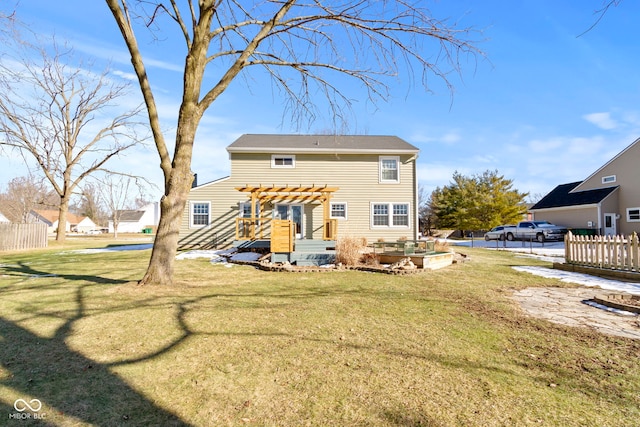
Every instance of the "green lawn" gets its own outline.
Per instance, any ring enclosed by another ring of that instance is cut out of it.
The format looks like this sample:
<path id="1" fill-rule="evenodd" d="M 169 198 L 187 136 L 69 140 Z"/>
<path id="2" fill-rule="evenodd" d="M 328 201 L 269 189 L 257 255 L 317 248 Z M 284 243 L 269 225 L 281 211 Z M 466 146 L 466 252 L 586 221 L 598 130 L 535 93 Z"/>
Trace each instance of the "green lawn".
<path id="1" fill-rule="evenodd" d="M 211 265 L 207 260 L 177 260 L 177 286 L 170 288 L 135 285 L 144 272 L 150 251 L 116 252 L 84 255 L 69 251 L 92 241 L 35 251 L 0 255 L 0 419 L 18 426 L 14 401 L 40 399 L 42 425 L 151 426 L 169 425 L 348 426 L 503 426 L 535 425 L 572 426 L 632 426 L 640 420 L 640 342 L 596 334 L 586 329 L 569 328 L 527 317 L 510 298 L 511 290 L 534 286 L 568 286 L 559 282 L 513 271 L 511 265 L 544 264 L 508 253 L 464 248 L 471 261 L 437 271 L 408 276 L 394 276 L 353 271 L 326 273 L 268 273 L 244 266 Z"/>

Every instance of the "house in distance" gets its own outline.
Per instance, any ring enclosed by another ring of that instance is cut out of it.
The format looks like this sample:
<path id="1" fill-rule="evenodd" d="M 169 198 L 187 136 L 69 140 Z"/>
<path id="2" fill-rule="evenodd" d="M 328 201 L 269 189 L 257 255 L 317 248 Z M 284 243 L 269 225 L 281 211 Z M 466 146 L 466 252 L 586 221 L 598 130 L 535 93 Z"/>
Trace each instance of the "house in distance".
<path id="1" fill-rule="evenodd" d="M 592 234 L 607 235 L 629 235 L 635 232 L 640 234 L 640 137 L 584 180 L 566 184 L 559 185 L 537 203 L 530 209 L 536 220 L 544 220 L 573 229 L 590 230 Z"/>

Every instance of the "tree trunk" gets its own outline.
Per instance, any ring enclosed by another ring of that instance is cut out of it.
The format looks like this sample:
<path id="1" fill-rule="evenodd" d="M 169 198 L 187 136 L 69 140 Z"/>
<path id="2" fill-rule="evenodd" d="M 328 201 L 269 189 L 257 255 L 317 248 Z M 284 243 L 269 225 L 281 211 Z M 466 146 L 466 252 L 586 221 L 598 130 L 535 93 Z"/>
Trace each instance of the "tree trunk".
<path id="1" fill-rule="evenodd" d="M 182 216 L 186 202 L 186 194 L 179 194 L 179 191 L 173 190 L 169 194 L 164 196 L 160 202 L 161 214 L 157 232 L 155 238 L 150 261 L 146 272 L 139 284 L 171 285 L 173 283 L 174 263 L 178 245 L 178 233 Z"/>
<path id="2" fill-rule="evenodd" d="M 66 238 L 66 233 L 67 215 L 69 202 L 68 198 L 63 197 L 60 203 L 59 210 L 58 223 L 56 235 L 56 241 L 63 243 Z"/>
<path id="3" fill-rule="evenodd" d="M 193 143 L 199 117 L 195 117 L 192 121 L 178 127 L 176 142 L 176 152 L 170 176 L 165 185 L 165 193 L 160 202 L 161 215 L 148 268 L 144 276 L 140 281 L 140 285 L 150 284 L 163 285 L 173 285 L 174 264 L 178 246 L 178 237 L 184 210 L 191 187 L 193 176 L 191 172 L 191 160 Z"/>

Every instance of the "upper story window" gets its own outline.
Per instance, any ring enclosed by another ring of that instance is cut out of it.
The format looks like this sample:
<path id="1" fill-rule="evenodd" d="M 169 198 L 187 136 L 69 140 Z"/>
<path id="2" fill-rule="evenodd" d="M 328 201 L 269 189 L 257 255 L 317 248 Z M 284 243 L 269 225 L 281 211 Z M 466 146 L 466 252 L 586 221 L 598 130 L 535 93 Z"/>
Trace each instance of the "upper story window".
<path id="1" fill-rule="evenodd" d="M 295 155 L 272 155 L 271 162 L 271 168 L 295 168 Z"/>
<path id="2" fill-rule="evenodd" d="M 399 170 L 400 166 L 399 156 L 381 156 L 379 159 L 379 179 L 381 183 L 400 183 L 400 177 Z"/>
<path id="3" fill-rule="evenodd" d="M 190 207 L 190 228 L 200 228 L 209 225 L 210 221 L 210 202 L 191 202 Z"/>
<path id="4" fill-rule="evenodd" d="M 616 175 L 609 175 L 611 176 L 606 176 L 602 177 L 602 182 L 603 184 L 612 183 L 616 182 Z"/>

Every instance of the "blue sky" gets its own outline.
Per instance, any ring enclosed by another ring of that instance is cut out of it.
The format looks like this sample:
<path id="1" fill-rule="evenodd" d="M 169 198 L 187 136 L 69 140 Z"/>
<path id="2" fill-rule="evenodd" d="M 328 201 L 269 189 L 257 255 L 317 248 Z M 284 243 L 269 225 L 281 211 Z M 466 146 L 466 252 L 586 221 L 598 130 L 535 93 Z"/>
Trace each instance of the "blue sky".
<path id="1" fill-rule="evenodd" d="M 437 186 L 448 185 L 455 170 L 469 176 L 493 169 L 513 181 L 516 189 L 536 195 L 544 194 L 557 185 L 584 179 L 640 136 L 640 49 L 634 26 L 640 14 L 640 2 L 625 1 L 610 10 L 594 28 L 580 36 L 597 21 L 603 0 L 566 1 L 532 0 L 507 2 L 489 0 L 424 2 L 437 17 L 450 19 L 482 31 L 476 38 L 487 57 L 462 63 L 462 77 L 451 76 L 455 89 L 453 97 L 444 85 L 433 77 L 430 93 L 404 75 L 393 81 L 390 100 L 373 106 L 362 100 L 366 94 L 355 87 L 349 91 L 355 99 L 354 116 L 349 122 L 349 133 L 397 135 L 421 149 L 418 165 L 420 182 L 429 192 Z M 206 114 L 198 133 L 192 167 L 202 183 L 229 175 L 229 164 L 225 147 L 243 133 L 323 133 L 332 127 L 330 117 L 320 117 L 310 125 L 296 128 L 284 113 L 282 98 L 258 73 L 249 78 L 236 80 Z M 58 39 L 68 39 L 79 53 L 96 59 L 96 64 L 110 63 L 112 75 L 125 79 L 131 76 L 131 66 L 116 26 L 104 2 L 28 0 L 16 5 L 17 17 L 43 34 L 55 34 Z M 148 60 L 147 65 L 156 93 L 167 134 L 171 135 L 180 98 L 181 57 L 170 53 L 180 51 L 181 45 L 167 33 L 166 39 L 158 42 L 142 41 Z M 162 181 L 156 152 L 150 149 L 129 154 L 117 160 L 113 168 L 144 175 L 159 185 Z M 0 189 L 13 177 L 25 174 L 22 159 L 0 158 Z M 140 98 L 135 85 L 131 97 Z M 7 4 L 0 6 L 6 12 Z"/>

